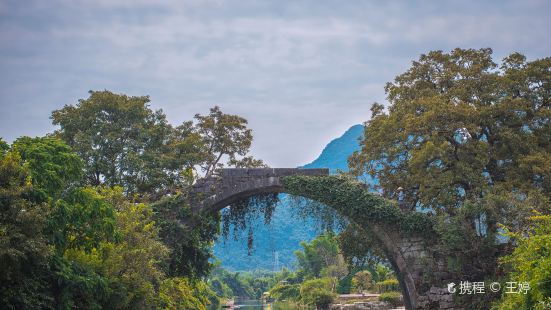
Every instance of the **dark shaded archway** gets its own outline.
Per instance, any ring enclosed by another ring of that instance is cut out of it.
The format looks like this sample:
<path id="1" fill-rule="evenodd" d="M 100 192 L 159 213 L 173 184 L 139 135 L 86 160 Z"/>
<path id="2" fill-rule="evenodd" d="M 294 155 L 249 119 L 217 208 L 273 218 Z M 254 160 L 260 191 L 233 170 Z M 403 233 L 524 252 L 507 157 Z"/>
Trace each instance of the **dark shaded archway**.
<path id="1" fill-rule="evenodd" d="M 192 211 L 199 213 L 217 212 L 235 201 L 261 193 L 273 192 L 278 193 L 283 192 L 319 201 L 334 209 L 342 216 L 357 224 L 377 239 L 397 273 L 403 291 L 404 301 L 407 309 L 418 309 L 429 308 L 454 309 L 453 297 L 445 288 L 439 287 L 442 283 L 431 283 L 426 279 L 434 279 L 434 274 L 427 275 L 427 270 L 436 273 L 439 279 L 444 280 L 447 274 L 444 264 L 435 258 L 430 249 L 430 239 L 425 236 L 431 233 L 432 225 L 431 219 L 424 214 L 401 211 L 394 203 L 367 191 L 361 184 L 350 179 L 328 175 L 328 169 L 262 168 L 236 168 L 234 169 L 221 169 L 209 179 L 199 180 L 194 186 L 191 193 Z"/>

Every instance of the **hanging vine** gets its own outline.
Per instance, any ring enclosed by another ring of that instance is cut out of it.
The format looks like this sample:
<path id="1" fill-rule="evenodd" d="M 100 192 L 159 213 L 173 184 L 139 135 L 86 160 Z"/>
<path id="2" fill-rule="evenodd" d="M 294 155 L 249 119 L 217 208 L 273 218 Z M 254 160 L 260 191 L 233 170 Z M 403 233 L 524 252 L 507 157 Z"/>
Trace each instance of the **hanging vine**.
<path id="1" fill-rule="evenodd" d="M 248 229 L 247 238 L 247 242 L 248 254 L 251 255 L 254 248 L 254 240 L 253 223 L 257 221 L 259 218 L 263 217 L 264 224 L 270 224 L 274 210 L 279 200 L 277 193 L 262 193 L 239 200 L 229 206 L 221 212 L 222 228 L 222 236 L 225 242 L 230 235 L 230 229 L 234 240 L 238 240 L 239 232 Z"/>

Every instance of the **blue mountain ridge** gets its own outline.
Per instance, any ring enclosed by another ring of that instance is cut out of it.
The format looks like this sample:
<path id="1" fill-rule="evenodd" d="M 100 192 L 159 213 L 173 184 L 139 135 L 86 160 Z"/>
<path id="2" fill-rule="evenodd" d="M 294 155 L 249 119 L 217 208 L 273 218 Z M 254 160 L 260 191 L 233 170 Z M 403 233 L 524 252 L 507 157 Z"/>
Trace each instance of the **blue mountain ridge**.
<path id="1" fill-rule="evenodd" d="M 253 252 L 248 256 L 247 239 L 248 231 L 239 231 L 236 236 L 236 241 L 232 235 L 230 226 L 230 235 L 225 241 L 221 236 L 214 246 L 214 256 L 222 262 L 222 266 L 230 270 L 241 271 L 260 269 L 272 270 L 284 267 L 293 269 L 295 262 L 294 251 L 300 248 L 299 243 L 303 241 L 311 241 L 321 232 L 313 219 L 303 219 L 295 215 L 295 210 L 284 200 L 286 195 L 282 194 L 273 214 L 270 224 L 266 225 L 263 218 L 256 219 L 252 224 L 254 233 Z M 350 128 L 340 137 L 333 140 L 324 148 L 319 157 L 301 168 L 329 168 L 331 173 L 335 173 L 339 170 L 348 171 L 347 159 L 355 151 L 360 149 L 359 141 L 363 136 L 363 125 L 355 125 Z M 275 257 L 277 252 L 277 265 Z"/>

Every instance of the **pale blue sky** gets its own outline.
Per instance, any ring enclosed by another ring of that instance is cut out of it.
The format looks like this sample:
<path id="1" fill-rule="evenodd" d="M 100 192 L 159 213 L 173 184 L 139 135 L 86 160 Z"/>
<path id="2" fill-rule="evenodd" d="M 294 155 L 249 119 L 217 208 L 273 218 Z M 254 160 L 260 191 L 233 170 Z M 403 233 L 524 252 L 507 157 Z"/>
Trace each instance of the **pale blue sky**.
<path id="1" fill-rule="evenodd" d="M 312 161 L 320 152 L 324 145 L 353 125 L 368 120 L 371 102 L 385 102 L 384 84 L 406 69 L 419 54 L 438 49 L 492 47 L 497 60 L 513 51 L 519 51 L 532 59 L 550 56 L 551 1 L 207 1 L 85 0 L 11 1 L 0 0 L 0 135 L 9 141 L 21 135 L 42 135 L 53 130 L 49 117 L 51 111 L 86 97 L 88 90 L 107 89 L 132 95 L 151 95 L 153 109 L 162 108 L 173 124 L 188 120 L 196 113 L 207 113 L 210 106 L 220 105 L 225 112 L 240 114 L 248 119 L 255 135 L 253 154 L 274 166 L 296 166 Z"/>

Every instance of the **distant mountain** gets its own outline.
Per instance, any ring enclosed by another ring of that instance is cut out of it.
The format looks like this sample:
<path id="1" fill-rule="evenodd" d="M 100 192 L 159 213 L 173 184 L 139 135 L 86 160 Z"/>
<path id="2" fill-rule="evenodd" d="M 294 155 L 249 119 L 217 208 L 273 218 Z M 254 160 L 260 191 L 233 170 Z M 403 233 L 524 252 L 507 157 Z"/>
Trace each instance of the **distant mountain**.
<path id="1" fill-rule="evenodd" d="M 294 251 L 300 248 L 299 243 L 304 240 L 309 241 L 315 238 L 320 232 L 313 219 L 305 221 L 294 214 L 295 210 L 285 201 L 285 195 L 280 195 L 281 202 L 277 205 L 269 225 L 263 224 L 263 219 L 259 219 L 253 223 L 254 237 L 254 250 L 251 256 L 247 255 L 247 231 L 238 232 L 237 241 L 230 235 L 226 241 L 218 240 L 214 247 L 214 255 L 222 262 L 222 266 L 231 270 L 244 270 L 265 269 L 272 270 L 277 263 L 276 269 L 282 267 L 293 268 L 295 260 Z M 354 125 L 340 137 L 332 141 L 324 148 L 319 157 L 312 162 L 301 167 L 304 168 L 329 168 L 331 173 L 336 173 L 337 170 L 348 171 L 347 158 L 355 151 L 360 149 L 359 140 L 363 135 L 363 125 Z"/>
<path id="2" fill-rule="evenodd" d="M 331 173 L 336 173 L 337 169 L 343 171 L 348 171 L 348 167 L 347 158 L 355 151 L 360 150 L 359 139 L 363 137 L 364 125 L 355 125 L 350 128 L 340 137 L 331 141 L 323 150 L 319 157 L 312 162 L 303 166 L 303 168 L 329 168 Z"/>

